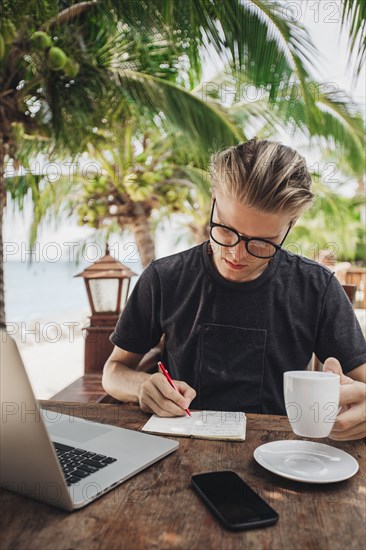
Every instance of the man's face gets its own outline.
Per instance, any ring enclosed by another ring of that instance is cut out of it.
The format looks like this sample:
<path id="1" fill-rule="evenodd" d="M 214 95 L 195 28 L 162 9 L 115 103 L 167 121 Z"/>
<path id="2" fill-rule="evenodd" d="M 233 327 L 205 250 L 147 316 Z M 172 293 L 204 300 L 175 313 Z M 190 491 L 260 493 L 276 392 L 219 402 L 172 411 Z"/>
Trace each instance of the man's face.
<path id="1" fill-rule="evenodd" d="M 282 241 L 291 223 L 291 219 L 288 215 L 263 212 L 255 208 L 242 205 L 239 201 L 216 192 L 216 202 L 213 217 L 213 222 L 225 225 L 237 231 L 241 235 L 249 238 L 253 237 L 266 239 L 278 244 Z M 248 253 L 244 241 L 240 241 L 236 246 L 230 247 L 220 246 L 210 237 L 211 246 L 213 251 L 213 261 L 216 268 L 224 278 L 237 282 L 249 281 L 258 277 L 266 268 L 270 259 L 257 258 Z"/>

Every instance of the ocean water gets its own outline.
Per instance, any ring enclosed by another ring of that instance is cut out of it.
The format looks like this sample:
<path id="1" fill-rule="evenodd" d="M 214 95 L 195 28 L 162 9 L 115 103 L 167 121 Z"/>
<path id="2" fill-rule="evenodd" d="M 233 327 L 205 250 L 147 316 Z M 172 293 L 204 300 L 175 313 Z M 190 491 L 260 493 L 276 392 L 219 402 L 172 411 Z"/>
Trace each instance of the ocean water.
<path id="1" fill-rule="evenodd" d="M 73 277 L 90 264 L 80 265 L 67 261 L 51 262 L 36 262 L 31 264 L 19 261 L 9 261 L 4 263 L 5 301 L 6 321 L 17 323 L 24 321 L 43 319 L 56 320 L 60 317 L 73 313 L 89 311 L 89 305 L 85 285 L 82 277 Z M 130 265 L 125 263 L 135 273 L 141 273 L 141 265 L 135 263 Z M 133 276 L 130 287 L 130 292 L 138 278 Z"/>

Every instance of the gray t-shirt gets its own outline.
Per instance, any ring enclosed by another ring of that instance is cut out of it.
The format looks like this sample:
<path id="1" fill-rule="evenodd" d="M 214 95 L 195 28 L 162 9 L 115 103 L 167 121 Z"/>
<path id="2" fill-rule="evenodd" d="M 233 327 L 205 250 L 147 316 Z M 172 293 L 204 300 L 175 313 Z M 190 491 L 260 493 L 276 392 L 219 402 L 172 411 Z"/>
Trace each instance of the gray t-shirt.
<path id="1" fill-rule="evenodd" d="M 366 362 L 366 343 L 348 297 L 332 272 L 314 261 L 280 250 L 259 278 L 246 282 L 233 282 L 222 277 L 213 265 L 207 241 L 188 250 L 152 262 L 142 273 L 119 319 L 111 339 L 113 344 L 128 351 L 141 354 L 146 353 L 160 341 L 161 335 L 166 334 L 163 360 L 173 379 L 184 380 L 198 392 L 190 407 L 198 409 L 226 410 L 273 414 L 286 414 L 283 395 L 283 372 L 290 370 L 302 370 L 306 368 L 314 351 L 322 363 L 330 355 L 340 360 L 344 374 Z"/>

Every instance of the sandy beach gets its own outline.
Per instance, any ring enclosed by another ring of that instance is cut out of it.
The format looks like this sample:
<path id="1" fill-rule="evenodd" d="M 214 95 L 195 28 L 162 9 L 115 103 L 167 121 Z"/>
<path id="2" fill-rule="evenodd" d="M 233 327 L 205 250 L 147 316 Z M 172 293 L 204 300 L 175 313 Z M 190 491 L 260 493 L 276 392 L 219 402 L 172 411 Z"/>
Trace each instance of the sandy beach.
<path id="1" fill-rule="evenodd" d="M 36 397 L 38 399 L 48 399 L 76 379 L 83 375 L 84 365 L 84 340 L 82 336 L 78 336 L 73 342 L 63 340 L 53 343 L 41 343 L 34 345 L 20 345 L 19 348 L 29 377 Z"/>
<path id="2" fill-rule="evenodd" d="M 71 311 L 60 316 L 55 315 L 44 317 L 36 317 L 26 323 L 9 323 L 8 331 L 14 336 L 17 343 L 35 394 L 37 399 L 48 399 L 76 379 L 83 375 L 84 367 L 84 340 L 82 328 L 88 325 L 88 310 L 82 311 Z"/>

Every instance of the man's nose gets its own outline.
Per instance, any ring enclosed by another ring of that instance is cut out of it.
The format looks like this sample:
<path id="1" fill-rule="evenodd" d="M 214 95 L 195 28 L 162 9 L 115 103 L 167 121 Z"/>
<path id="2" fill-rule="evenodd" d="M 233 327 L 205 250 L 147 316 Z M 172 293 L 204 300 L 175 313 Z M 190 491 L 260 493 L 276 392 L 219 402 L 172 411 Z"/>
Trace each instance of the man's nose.
<path id="1" fill-rule="evenodd" d="M 233 259 L 238 263 L 245 258 L 247 258 L 248 254 L 246 247 L 245 242 L 241 240 L 236 246 L 232 247 L 229 248 L 230 254 Z"/>

